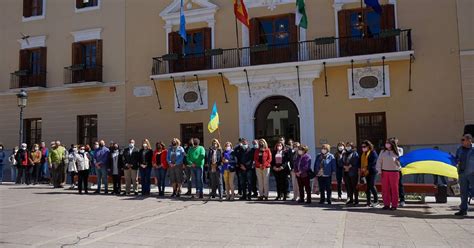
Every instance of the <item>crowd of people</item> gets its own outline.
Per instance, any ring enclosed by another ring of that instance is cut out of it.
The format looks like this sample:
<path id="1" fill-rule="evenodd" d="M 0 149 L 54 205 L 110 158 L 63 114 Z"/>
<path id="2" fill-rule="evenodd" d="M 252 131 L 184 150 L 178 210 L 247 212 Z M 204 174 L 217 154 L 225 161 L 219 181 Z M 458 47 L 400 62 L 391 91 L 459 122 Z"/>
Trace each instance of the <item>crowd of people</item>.
<path id="1" fill-rule="evenodd" d="M 94 143 L 92 148 L 88 145 L 72 145 L 68 150 L 58 141 L 51 142 L 49 149 L 44 142 L 33 145 L 31 151 L 24 142 L 20 148 L 16 147 L 8 160 L 12 163 L 11 178 L 16 178 L 16 183 L 35 184 L 48 180 L 54 188 L 63 188 L 69 175 L 72 189 L 77 187 L 79 194 L 88 193 L 91 186 L 89 182 L 90 175 L 95 175 L 97 179 L 97 188 L 94 193 L 110 194 L 108 176 L 113 180 L 111 194 L 138 195 L 140 182 L 142 196 L 151 195 L 152 170 L 156 178 L 159 198 L 164 196 L 167 177 L 172 188 L 171 197 L 181 197 L 183 186 L 187 189 L 186 195 L 202 199 L 204 195 L 204 184 L 209 186 L 209 197 L 233 201 L 236 197 L 235 181 L 237 181 L 237 194 L 240 200 L 269 201 L 269 179 L 271 174 L 275 177 L 277 195 L 274 200 L 288 201 L 293 190 L 291 201 L 310 204 L 312 188 L 320 195 L 320 204 L 332 204 L 332 176 L 336 176 L 338 200 L 342 200 L 343 183 L 347 194 L 346 205 L 359 205 L 359 184 L 366 184 L 366 207 L 379 207 L 378 193 L 375 184 L 377 177 L 381 175 L 383 209 L 395 210 L 405 202 L 399 157 L 403 155 L 403 149 L 399 147 L 397 138 L 388 138 L 379 155 L 370 140 L 362 141 L 359 152 L 353 142 L 339 142 L 333 154 L 329 144 L 324 144 L 314 159 L 309 153 L 309 146 L 280 138 L 274 147 L 269 147 L 265 139 L 248 141 L 244 138 L 239 139 L 239 143 L 235 146 L 229 141 L 222 146 L 218 139 L 213 139 L 209 148 L 205 149 L 198 138 L 192 138 L 184 146 L 178 138 L 173 138 L 169 147 L 160 141 L 156 142 L 154 150 L 148 139 L 144 139 L 140 147 L 132 138 L 123 150 L 117 143 L 111 142 L 107 148 L 104 139 Z M 467 215 L 469 193 L 474 184 L 474 149 L 472 145 L 472 136 L 468 134 L 463 136 L 461 146 L 456 153 L 461 191 L 461 203 L 460 210 L 456 215 Z M 2 144 L 0 146 L 0 165 L 6 159 Z M 125 177 L 125 191 L 122 193 L 121 177 Z M 310 187 L 312 178 L 316 187 Z M 194 183 L 195 195 L 191 194 Z"/>

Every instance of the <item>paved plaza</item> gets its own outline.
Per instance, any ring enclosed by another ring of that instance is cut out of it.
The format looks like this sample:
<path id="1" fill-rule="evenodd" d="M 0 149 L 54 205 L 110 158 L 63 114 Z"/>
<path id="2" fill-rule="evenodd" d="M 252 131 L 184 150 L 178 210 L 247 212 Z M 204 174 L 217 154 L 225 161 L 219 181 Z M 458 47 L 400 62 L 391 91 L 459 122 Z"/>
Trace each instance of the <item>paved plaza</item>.
<path id="1" fill-rule="evenodd" d="M 470 216 L 463 218 L 455 217 L 453 213 L 459 203 L 458 198 L 451 198 L 447 204 L 435 204 L 433 198 L 427 198 L 427 204 L 411 203 L 396 211 L 389 211 L 359 207 L 346 207 L 339 201 L 330 206 L 314 203 L 310 205 L 299 205 L 293 202 L 245 202 L 241 201 L 227 202 L 194 200 L 189 198 L 175 199 L 165 198 L 159 199 L 154 196 L 146 198 L 133 196 L 78 195 L 76 191 L 61 189 L 53 189 L 45 185 L 30 186 L 5 184 L 0 186 L 0 247 L 71 247 L 75 246 L 94 247 L 473 247 L 474 227 L 474 213 L 471 206 Z"/>

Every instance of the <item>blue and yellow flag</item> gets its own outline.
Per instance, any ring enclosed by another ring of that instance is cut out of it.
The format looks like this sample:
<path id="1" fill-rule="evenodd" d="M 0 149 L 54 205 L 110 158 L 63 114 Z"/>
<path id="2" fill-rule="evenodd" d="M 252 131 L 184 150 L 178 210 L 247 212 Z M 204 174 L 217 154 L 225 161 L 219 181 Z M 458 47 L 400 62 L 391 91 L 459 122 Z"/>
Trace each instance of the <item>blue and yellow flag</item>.
<path id="1" fill-rule="evenodd" d="M 210 133 L 212 133 L 218 129 L 219 125 L 219 117 L 216 104 L 214 101 L 214 103 L 210 117 L 210 120 L 208 124 L 208 129 Z"/>
<path id="2" fill-rule="evenodd" d="M 455 159 L 451 154 L 439 150 L 431 149 L 419 149 L 421 150 L 416 150 L 405 155 L 400 157 L 400 162 L 402 166 L 402 175 L 417 174 L 430 174 L 448 177 L 458 179 L 458 174 Z"/>

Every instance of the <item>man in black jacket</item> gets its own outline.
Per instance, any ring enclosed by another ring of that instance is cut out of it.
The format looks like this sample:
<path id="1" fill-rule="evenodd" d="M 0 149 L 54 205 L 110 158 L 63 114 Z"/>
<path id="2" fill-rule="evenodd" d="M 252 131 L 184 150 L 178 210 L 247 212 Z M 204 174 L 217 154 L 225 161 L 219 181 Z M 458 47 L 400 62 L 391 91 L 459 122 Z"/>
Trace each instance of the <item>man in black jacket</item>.
<path id="1" fill-rule="evenodd" d="M 133 184 L 133 190 L 136 196 L 137 194 L 138 196 L 137 173 L 139 166 L 140 155 L 139 150 L 135 145 L 135 140 L 131 139 L 127 148 L 123 152 L 122 156 L 124 167 L 123 165 L 124 174 L 126 185 L 126 189 L 124 194 L 126 195 L 130 193 L 130 188 L 132 182 Z"/>
<path id="2" fill-rule="evenodd" d="M 253 149 L 249 147 L 248 143 L 246 139 L 241 139 L 242 145 L 237 146 L 234 151 L 236 155 L 238 172 L 240 176 L 240 184 L 242 192 L 242 196 L 238 199 L 243 200 L 251 200 L 252 191 L 253 187 L 253 183 L 252 183 L 254 179 L 253 174 L 254 169 L 253 166 Z"/>
<path id="3" fill-rule="evenodd" d="M 28 186 L 30 183 L 30 177 L 29 168 L 31 167 L 30 163 L 30 159 L 29 152 L 27 149 L 27 144 L 22 142 L 21 147 L 17 153 L 15 158 L 17 162 L 18 168 L 18 172 L 16 180 L 16 184 L 21 184 L 22 182 L 23 174 L 25 178 L 25 182 Z"/>

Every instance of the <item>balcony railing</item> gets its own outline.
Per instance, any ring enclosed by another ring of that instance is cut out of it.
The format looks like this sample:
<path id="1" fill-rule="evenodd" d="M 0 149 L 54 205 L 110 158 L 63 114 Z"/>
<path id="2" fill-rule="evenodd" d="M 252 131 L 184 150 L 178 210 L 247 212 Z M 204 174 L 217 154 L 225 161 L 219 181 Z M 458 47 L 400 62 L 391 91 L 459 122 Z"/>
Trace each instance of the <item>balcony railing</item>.
<path id="1" fill-rule="evenodd" d="M 207 50 L 203 53 L 183 54 L 177 54 L 175 53 L 153 58 L 153 65 L 152 74 L 156 75 L 180 72 L 203 70 L 231 68 L 246 66 L 300 61 L 319 60 L 332 58 L 383 53 L 406 51 L 412 50 L 411 29 L 405 30 L 396 29 L 384 31 L 378 34 L 369 36 L 345 37 L 338 38 L 334 37 L 319 38 L 312 40 L 294 43 L 268 45 L 264 44 L 251 47 L 224 49 L 215 49 Z M 339 43 L 339 52 L 337 48 Z"/>
<path id="2" fill-rule="evenodd" d="M 92 67 L 90 66 L 86 66 L 83 64 L 76 64 L 78 65 L 73 65 L 66 67 L 64 67 L 64 82 L 65 84 L 69 84 L 89 82 L 102 82 L 102 66 L 97 65 Z"/>
<path id="3" fill-rule="evenodd" d="M 21 88 L 34 87 L 46 87 L 46 71 L 41 71 L 36 73 L 32 73 L 28 70 L 20 70 L 12 73 L 11 72 L 10 84 L 10 88 L 13 89 Z"/>

